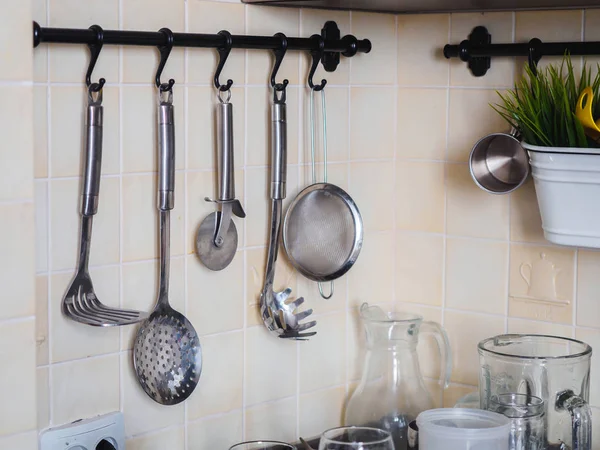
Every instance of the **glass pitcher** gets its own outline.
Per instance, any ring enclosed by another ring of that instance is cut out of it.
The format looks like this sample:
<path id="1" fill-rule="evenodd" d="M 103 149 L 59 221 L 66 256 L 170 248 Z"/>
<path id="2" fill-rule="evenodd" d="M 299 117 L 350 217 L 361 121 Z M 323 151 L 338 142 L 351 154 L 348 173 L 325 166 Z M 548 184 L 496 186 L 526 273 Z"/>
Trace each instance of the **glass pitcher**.
<path id="1" fill-rule="evenodd" d="M 538 397 L 544 401 L 545 424 L 544 449 L 591 450 L 591 413 L 588 403 L 589 395 L 590 363 L 592 351 L 590 346 L 582 342 L 567 338 L 539 335 L 501 335 L 480 342 L 478 346 L 481 367 L 479 384 L 481 409 L 493 409 L 492 399 L 504 394 L 521 394 Z"/>
<path id="2" fill-rule="evenodd" d="M 351 397 L 346 408 L 345 425 L 370 426 L 386 430 L 392 434 L 395 450 L 407 450 L 407 426 L 420 412 L 434 408 L 434 403 L 424 383 L 416 350 L 420 333 L 427 334 L 431 333 L 436 339 L 442 359 L 442 382 L 445 389 L 448 385 L 451 373 L 452 360 L 448 338 L 443 328 L 437 323 L 424 321 L 420 315 L 395 312 L 385 312 L 377 306 L 371 307 L 365 302 L 360 309 L 360 316 L 366 330 L 367 349 L 361 382 Z"/>

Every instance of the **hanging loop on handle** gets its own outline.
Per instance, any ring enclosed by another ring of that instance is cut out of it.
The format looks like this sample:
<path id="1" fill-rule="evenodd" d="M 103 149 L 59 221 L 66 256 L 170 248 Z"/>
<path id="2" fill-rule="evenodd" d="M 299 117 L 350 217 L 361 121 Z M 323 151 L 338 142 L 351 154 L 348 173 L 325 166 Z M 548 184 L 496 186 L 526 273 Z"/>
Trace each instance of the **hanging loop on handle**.
<path id="1" fill-rule="evenodd" d="M 531 70 L 533 74 L 537 76 L 538 71 L 537 70 L 537 66 L 542 57 L 541 50 L 542 42 L 539 38 L 534 38 L 529 41 L 528 58 L 528 63 Z"/>
<path id="2" fill-rule="evenodd" d="M 286 88 L 289 83 L 289 79 L 284 79 L 282 83 L 276 83 L 275 79 L 287 50 L 288 45 L 287 38 L 284 33 L 278 33 L 273 36 L 280 38 L 281 44 L 278 49 L 273 50 L 275 57 L 275 62 L 271 73 L 270 80 L 271 85 L 275 91 L 280 92 L 285 92 Z M 285 102 L 285 95 L 282 96 L 284 97 L 282 101 Z"/>
<path id="3" fill-rule="evenodd" d="M 100 78 L 98 83 L 91 83 L 91 75 L 93 71 L 103 46 L 104 37 L 103 33 L 103 29 L 98 25 L 93 25 L 88 28 L 96 33 L 96 42 L 92 44 L 87 44 L 90 51 L 90 60 L 85 79 L 87 88 L 96 93 L 101 91 L 106 81 L 104 78 Z"/>
<path id="4" fill-rule="evenodd" d="M 223 30 L 217 33 L 225 38 L 225 45 L 221 47 L 217 48 L 219 56 L 219 62 L 216 70 L 214 76 L 214 84 L 217 89 L 221 92 L 229 91 L 232 86 L 233 82 L 231 79 L 228 79 L 225 85 L 220 85 L 219 78 L 226 61 L 231 51 L 232 47 L 232 40 L 231 33 L 225 30 Z"/>
<path id="5" fill-rule="evenodd" d="M 158 31 L 164 34 L 167 40 L 166 44 L 157 47 L 160 53 L 160 60 L 155 77 L 156 87 L 160 89 L 161 93 L 166 91 L 171 92 L 175 81 L 174 79 L 170 79 L 167 83 L 161 83 L 161 76 L 169 56 L 173 47 L 173 34 L 171 30 L 167 28 L 162 28 Z"/>
<path id="6" fill-rule="evenodd" d="M 319 293 L 323 299 L 327 300 L 331 299 L 334 294 L 334 281 L 331 281 L 330 284 L 330 291 L 329 295 L 325 295 L 323 289 L 322 284 L 320 281 L 318 284 Z"/>
<path id="7" fill-rule="evenodd" d="M 311 49 L 310 54 L 312 58 L 312 62 L 311 67 L 309 71 L 308 78 L 308 84 L 310 88 L 314 91 L 319 91 L 323 90 L 327 83 L 328 80 L 322 79 L 320 85 L 315 85 L 313 82 L 313 78 L 317 68 L 323 57 L 324 51 L 324 39 L 319 35 L 313 34 L 310 39 L 315 42 L 319 49 Z"/>

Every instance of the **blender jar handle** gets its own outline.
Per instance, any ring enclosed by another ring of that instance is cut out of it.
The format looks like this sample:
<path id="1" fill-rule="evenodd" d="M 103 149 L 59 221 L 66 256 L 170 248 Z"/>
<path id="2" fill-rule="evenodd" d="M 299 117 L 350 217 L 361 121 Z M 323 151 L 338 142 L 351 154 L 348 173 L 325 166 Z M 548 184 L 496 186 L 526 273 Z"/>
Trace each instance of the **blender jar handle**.
<path id="1" fill-rule="evenodd" d="M 438 323 L 431 321 L 424 321 L 420 328 L 420 334 L 432 334 L 436 341 L 439 349 L 441 360 L 441 386 L 445 389 L 449 386 L 452 370 L 452 355 L 448 336 L 444 328 Z"/>
<path id="2" fill-rule="evenodd" d="M 587 402 L 570 390 L 566 390 L 557 395 L 556 406 L 557 410 L 565 410 L 570 413 L 572 421 L 572 450 L 591 450 L 592 446 L 591 429 L 591 411 Z"/>

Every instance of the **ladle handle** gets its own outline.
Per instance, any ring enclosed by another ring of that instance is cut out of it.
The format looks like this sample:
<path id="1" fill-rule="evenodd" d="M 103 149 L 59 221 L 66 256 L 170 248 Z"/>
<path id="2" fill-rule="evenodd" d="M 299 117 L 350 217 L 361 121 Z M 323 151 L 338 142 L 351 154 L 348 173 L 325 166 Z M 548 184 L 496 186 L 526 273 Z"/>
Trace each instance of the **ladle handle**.
<path id="1" fill-rule="evenodd" d="M 589 404 L 583 399 L 570 390 L 566 390 L 558 394 L 556 404 L 557 410 L 565 410 L 570 413 L 572 421 L 572 444 L 571 448 L 574 450 L 592 450 L 592 423 L 591 410 Z"/>
<path id="2" fill-rule="evenodd" d="M 92 97 L 94 93 L 90 90 L 88 94 L 88 104 L 86 112 L 86 122 L 85 163 L 82 194 L 81 213 L 84 216 L 92 216 L 97 213 L 101 172 L 103 121 L 102 90 L 98 93 L 96 98 Z"/>
<path id="3" fill-rule="evenodd" d="M 173 96 L 172 91 L 167 91 L 163 92 L 159 90 L 158 119 L 158 163 L 159 167 L 158 192 L 157 205 L 159 210 L 163 211 L 172 210 L 174 205 L 175 165 L 175 138 L 174 119 Z"/>
<path id="4" fill-rule="evenodd" d="M 426 321 L 421 324 L 420 331 L 421 334 L 431 334 L 436 340 L 439 350 L 441 358 L 441 376 L 440 383 L 444 390 L 449 386 L 452 370 L 452 354 L 448 336 L 444 328 L 438 323 L 431 321 Z"/>

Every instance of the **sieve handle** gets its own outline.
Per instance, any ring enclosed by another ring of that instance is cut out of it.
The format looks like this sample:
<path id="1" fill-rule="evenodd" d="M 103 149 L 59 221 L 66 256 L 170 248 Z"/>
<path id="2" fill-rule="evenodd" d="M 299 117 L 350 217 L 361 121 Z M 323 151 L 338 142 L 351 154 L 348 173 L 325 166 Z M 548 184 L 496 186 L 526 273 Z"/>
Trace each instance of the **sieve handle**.
<path id="1" fill-rule="evenodd" d="M 271 110 L 271 119 L 272 123 L 271 132 L 271 184 L 270 191 L 271 199 L 276 200 L 280 200 L 286 198 L 287 156 L 287 135 L 286 106 L 284 98 L 278 99 L 276 90 L 274 90 L 274 100 Z"/>

